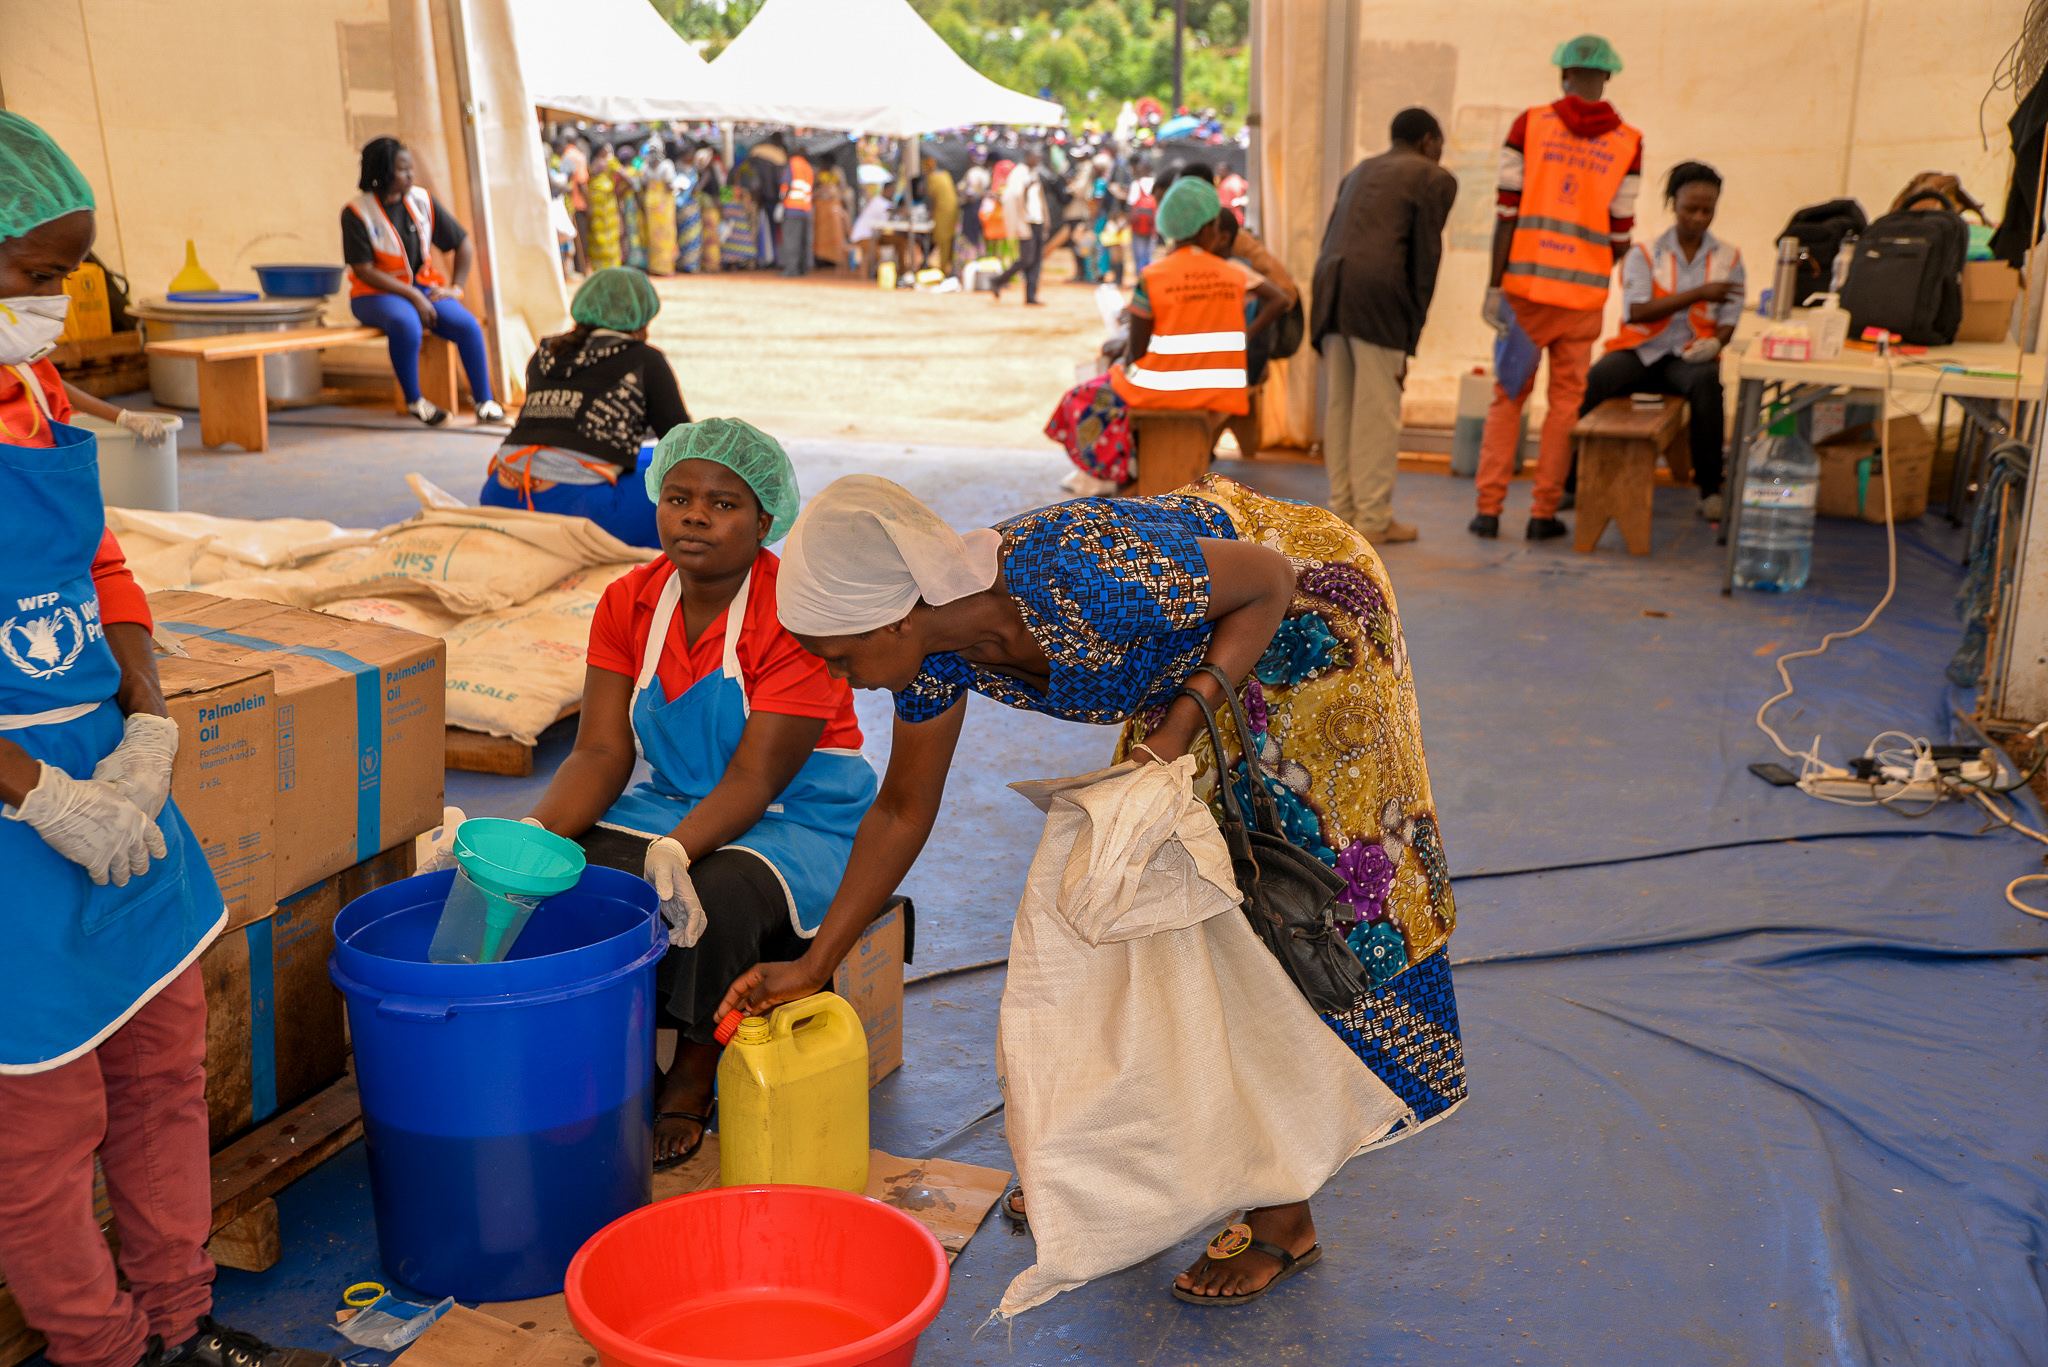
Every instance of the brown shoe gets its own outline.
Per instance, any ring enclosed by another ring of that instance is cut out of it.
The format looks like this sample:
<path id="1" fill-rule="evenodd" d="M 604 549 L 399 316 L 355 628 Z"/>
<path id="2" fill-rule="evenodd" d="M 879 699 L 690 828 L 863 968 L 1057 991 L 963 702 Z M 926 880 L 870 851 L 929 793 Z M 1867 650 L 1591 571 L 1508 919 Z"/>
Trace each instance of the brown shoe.
<path id="1" fill-rule="evenodd" d="M 1419 535 L 1418 528 L 1412 524 L 1407 524 L 1391 519 L 1382 531 L 1376 535 L 1368 535 L 1367 540 L 1374 544 L 1409 542 L 1417 540 Z"/>

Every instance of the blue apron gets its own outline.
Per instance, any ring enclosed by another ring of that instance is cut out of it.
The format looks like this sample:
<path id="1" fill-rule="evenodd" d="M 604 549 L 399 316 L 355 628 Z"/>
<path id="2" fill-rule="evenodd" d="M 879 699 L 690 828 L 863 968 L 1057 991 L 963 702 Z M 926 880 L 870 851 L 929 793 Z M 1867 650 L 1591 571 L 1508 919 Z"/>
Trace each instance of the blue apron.
<path id="1" fill-rule="evenodd" d="M 7 892 L 0 900 L 0 963 L 7 965 L 7 989 L 0 997 L 0 1074 L 40 1072 L 70 1062 L 94 1048 L 191 963 L 225 922 L 226 912 L 200 846 L 173 804 L 167 802 L 158 819 L 169 853 L 123 887 L 93 885 L 83 868 L 58 854 L 24 821 L 0 818 L 0 867 L 6 870 Z M 17 534 L 0 560 L 0 733 L 41 761 L 83 780 L 122 740 L 124 716 L 114 700 L 121 672 L 103 633 L 91 568 L 105 527 L 93 434 L 53 423 L 53 448 L 0 444 L 0 505 Z M 20 367 L 18 373 L 39 402 L 40 386 Z"/>
<path id="2" fill-rule="evenodd" d="M 719 782 L 739 744 L 750 711 L 737 655 L 752 579 L 751 571 L 726 611 L 722 669 L 699 680 L 673 701 L 667 700 L 656 669 L 680 599 L 680 577 L 670 576 L 657 601 L 633 696 L 631 718 L 638 748 L 653 770 L 652 779 L 629 790 L 604 814 L 601 825 L 651 837 L 668 834 Z M 870 763 L 857 751 L 817 749 L 757 824 L 731 843 L 760 855 L 777 873 L 789 898 L 792 925 L 800 936 L 815 934 L 846 870 L 856 828 L 876 796 L 879 784 Z"/>

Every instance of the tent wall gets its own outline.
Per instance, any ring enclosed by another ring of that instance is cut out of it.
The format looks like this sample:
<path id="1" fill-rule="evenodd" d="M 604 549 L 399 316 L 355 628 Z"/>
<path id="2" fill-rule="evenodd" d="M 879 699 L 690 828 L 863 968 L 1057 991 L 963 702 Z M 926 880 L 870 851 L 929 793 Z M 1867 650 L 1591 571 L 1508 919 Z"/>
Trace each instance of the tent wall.
<path id="1" fill-rule="evenodd" d="M 2014 109 L 2012 92 L 1995 92 L 1982 109 L 1991 148 L 1979 141 L 1979 106 L 1999 58 L 2017 35 L 2026 0 L 1726 0 L 1720 5 L 1591 6 L 1571 0 L 1461 0 L 1449 25 L 1440 8 L 1388 0 L 1289 0 L 1261 5 L 1255 49 L 1262 73 L 1263 207 L 1266 236 L 1300 280 L 1309 280 L 1338 180 L 1350 165 L 1385 148 L 1387 123 L 1400 108 L 1417 103 L 1434 111 L 1449 135 L 1444 161 L 1461 182 L 1432 312 L 1409 384 L 1410 409 L 1447 422 L 1458 373 L 1489 358 L 1492 338 L 1477 318 L 1485 285 L 1498 145 L 1520 110 L 1557 97 L 1557 78 L 1547 59 L 1558 41 L 1592 28 L 1611 39 L 1627 65 L 1608 90 L 1624 118 L 1644 132 L 1646 155 L 1637 240 L 1647 240 L 1670 225 L 1661 200 L 1662 177 L 1680 159 L 1707 160 L 1727 178 L 1715 232 L 1744 251 L 1754 293 L 1767 284 L 1775 236 L 1796 207 L 1848 193 L 1876 216 L 1914 173 L 1932 168 L 1956 172 L 1979 199 L 2000 206 L 2010 170 L 2002 124 Z M 1304 353 L 1286 367 L 1285 404 L 1272 404 L 1267 438 L 1304 444 L 1315 436 L 1316 363 Z M 1620 310 L 1610 294 L 1609 335 Z"/>
<path id="2" fill-rule="evenodd" d="M 92 183 L 101 210 L 98 252 L 143 296 L 160 294 L 183 263 L 186 239 L 195 242 L 201 263 L 226 287 L 256 288 L 252 265 L 272 261 L 339 261 L 339 213 L 355 190 L 360 146 L 377 135 L 399 135 L 414 149 L 417 176 L 474 230 L 479 226 L 460 131 L 460 98 L 449 38 L 449 0 L 0 0 L 0 103 L 50 130 Z M 566 324 L 566 307 L 545 224 L 547 203 L 530 112 L 500 87 L 518 84 L 501 0 L 464 0 L 486 47 L 472 58 L 490 85 L 480 117 L 487 139 L 517 129 L 520 155 L 497 158 L 509 177 L 491 198 L 500 226 L 504 358 L 515 378 L 524 366 L 518 340 Z M 345 294 L 329 302 L 330 321 L 351 321 Z M 482 315 L 485 299 L 481 281 L 473 281 L 467 302 Z"/>

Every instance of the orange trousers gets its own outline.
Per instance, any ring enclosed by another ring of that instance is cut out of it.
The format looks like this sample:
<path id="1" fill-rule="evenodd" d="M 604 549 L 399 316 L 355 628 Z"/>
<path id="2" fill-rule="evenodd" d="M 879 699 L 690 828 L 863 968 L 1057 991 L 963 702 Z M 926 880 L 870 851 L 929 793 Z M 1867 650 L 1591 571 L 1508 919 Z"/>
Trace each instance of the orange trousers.
<path id="1" fill-rule="evenodd" d="M 1538 347 L 1549 352 L 1548 411 L 1541 432 L 1531 516 L 1548 519 L 1556 514 L 1572 459 L 1572 428 L 1576 425 L 1590 367 L 1591 350 L 1601 331 L 1603 311 L 1568 309 L 1507 296 L 1522 329 Z M 1476 481 L 1478 513 L 1499 516 L 1513 470 L 1523 407 L 1534 384 L 1534 374 L 1519 393 L 1511 396 L 1496 384 L 1486 420 Z"/>

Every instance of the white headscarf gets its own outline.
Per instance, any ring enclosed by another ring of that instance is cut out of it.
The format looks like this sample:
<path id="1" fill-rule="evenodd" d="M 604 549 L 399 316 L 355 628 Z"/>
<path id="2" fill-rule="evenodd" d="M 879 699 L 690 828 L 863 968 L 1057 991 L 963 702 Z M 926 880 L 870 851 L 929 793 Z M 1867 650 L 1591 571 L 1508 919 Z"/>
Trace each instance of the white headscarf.
<path id="1" fill-rule="evenodd" d="M 989 589 L 998 577 L 1001 534 L 989 528 L 958 534 L 906 490 L 890 481 L 870 475 L 851 475 L 833 482 L 804 508 L 787 538 L 777 584 L 779 618 L 787 630 L 808 636 L 856 635 L 902 620 L 919 600 L 939 606 Z"/>

